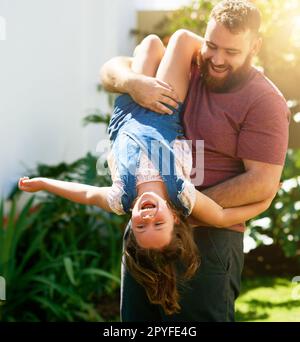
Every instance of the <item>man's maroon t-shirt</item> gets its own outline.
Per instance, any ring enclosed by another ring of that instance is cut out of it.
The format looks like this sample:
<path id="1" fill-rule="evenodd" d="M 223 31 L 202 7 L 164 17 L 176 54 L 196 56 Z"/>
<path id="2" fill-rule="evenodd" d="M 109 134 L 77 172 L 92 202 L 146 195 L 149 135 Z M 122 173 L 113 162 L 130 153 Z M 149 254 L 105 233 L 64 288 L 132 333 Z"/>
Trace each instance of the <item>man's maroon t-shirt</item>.
<path id="1" fill-rule="evenodd" d="M 241 87 L 226 93 L 213 93 L 206 88 L 202 81 L 200 72 L 197 66 L 193 64 L 189 91 L 185 103 L 183 122 L 186 138 L 193 141 L 195 147 L 195 140 L 204 140 L 204 179 L 202 185 L 196 187 L 199 191 L 231 178 L 244 172 L 243 159 L 247 159 L 267 163 L 280 165 L 284 164 L 288 143 L 288 127 L 290 113 L 284 98 L 278 89 L 257 69 L 253 68 L 247 80 Z M 193 160 L 195 165 L 196 154 L 193 150 Z"/>

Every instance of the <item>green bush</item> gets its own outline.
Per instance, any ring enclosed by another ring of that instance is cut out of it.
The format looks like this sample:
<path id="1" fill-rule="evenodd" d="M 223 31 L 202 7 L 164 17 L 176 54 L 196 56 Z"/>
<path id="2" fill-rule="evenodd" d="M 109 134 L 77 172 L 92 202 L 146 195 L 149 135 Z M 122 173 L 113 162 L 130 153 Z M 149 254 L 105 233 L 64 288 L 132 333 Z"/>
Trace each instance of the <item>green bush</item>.
<path id="1" fill-rule="evenodd" d="M 14 196 L 8 218 L 4 224 L 3 203 L 2 202 L 0 234 L 0 274 L 6 279 L 7 289 L 7 300 L 1 304 L 0 319 L 4 321 L 101 321 L 101 296 L 117 296 L 119 289 L 120 279 L 120 263 L 122 250 L 121 243 L 122 228 L 125 224 L 125 218 L 107 213 L 100 209 L 81 205 L 47 194 L 49 195 L 32 197 L 26 204 L 19 216 L 16 216 L 16 207 L 17 195 Z M 67 174 L 64 169 L 64 178 L 71 178 L 70 174 L 74 172 L 77 182 L 81 172 L 73 167 Z M 76 167 L 84 168 L 90 164 L 84 159 Z M 33 206 L 33 199 L 38 200 L 38 206 Z M 39 169 L 46 168 L 49 176 L 49 168 L 40 165 Z M 86 158 L 90 161 L 90 155 Z"/>
<path id="2" fill-rule="evenodd" d="M 250 235 L 255 239 L 258 244 L 262 244 L 264 235 L 272 239 L 274 243 L 280 245 L 286 257 L 290 257 L 299 255 L 300 227 L 299 223 L 300 221 L 300 184 L 299 180 L 300 168 L 300 150 L 289 150 L 287 156 L 282 179 L 283 181 L 283 188 L 279 191 L 270 208 L 259 216 L 250 222 Z M 263 221 L 257 220 L 262 218 L 268 218 L 268 224 L 263 224 Z M 284 185 L 288 183 L 292 185 L 286 188 Z"/>
<path id="3" fill-rule="evenodd" d="M 110 214 L 96 207 L 90 207 L 71 202 L 48 193 L 37 193 L 26 203 L 18 216 L 15 209 L 19 199 L 20 192 L 16 186 L 13 190 L 8 203 L 12 205 L 6 218 L 4 214 L 2 200 L 0 208 L 0 275 L 6 279 L 6 300 L 0 303 L 0 321 L 91 321 L 114 320 L 118 319 L 118 312 L 108 313 L 102 304 L 119 297 L 121 254 L 122 256 L 122 232 L 129 217 Z M 52 166 L 40 164 L 32 171 L 27 173 L 30 178 L 37 176 L 76 182 L 98 186 L 107 186 L 111 184 L 110 175 L 98 176 L 96 168 L 97 158 L 89 153 L 86 156 L 70 164 L 62 163 Z M 93 123 L 108 123 L 109 115 L 96 111 L 84 119 L 84 124 Z"/>

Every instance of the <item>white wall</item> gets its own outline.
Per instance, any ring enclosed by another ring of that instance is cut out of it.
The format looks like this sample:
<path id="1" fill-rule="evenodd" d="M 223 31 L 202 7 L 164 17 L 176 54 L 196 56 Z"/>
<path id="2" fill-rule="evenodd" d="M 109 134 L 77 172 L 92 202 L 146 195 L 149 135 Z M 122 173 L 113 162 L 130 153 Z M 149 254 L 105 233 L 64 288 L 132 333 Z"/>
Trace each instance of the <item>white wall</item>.
<path id="1" fill-rule="evenodd" d="M 129 34 L 130 29 L 135 27 L 135 10 L 133 1 L 115 0 L 0 0 L 0 15 L 6 21 L 6 40 L 0 40 L 0 196 L 6 196 L 20 175 L 25 173 L 25 168 L 33 168 L 37 162 L 53 164 L 63 161 L 70 162 L 84 155 L 88 150 L 94 152 L 99 139 L 105 136 L 104 129 L 100 130 L 98 125 L 82 128 L 81 119 L 94 108 L 106 109 L 106 98 L 96 91 L 99 66 L 114 55 L 132 53 L 134 40 Z"/>
<path id="2" fill-rule="evenodd" d="M 191 4 L 192 0 L 135 0 L 135 2 L 137 10 L 160 10 L 158 11 L 165 10 L 175 10 L 183 6 Z"/>

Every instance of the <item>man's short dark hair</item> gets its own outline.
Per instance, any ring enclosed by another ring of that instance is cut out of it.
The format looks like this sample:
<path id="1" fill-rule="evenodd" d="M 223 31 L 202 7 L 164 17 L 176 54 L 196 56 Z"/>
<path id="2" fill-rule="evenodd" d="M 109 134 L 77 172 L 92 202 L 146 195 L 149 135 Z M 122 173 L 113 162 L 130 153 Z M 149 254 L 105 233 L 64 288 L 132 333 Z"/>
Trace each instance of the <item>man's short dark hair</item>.
<path id="1" fill-rule="evenodd" d="M 256 35 L 260 32 L 259 31 L 261 21 L 261 17 L 260 13 L 258 9 L 254 4 L 249 1 L 245 0 L 223 0 L 214 7 L 211 13 L 210 18 L 214 19 L 219 23 L 223 24 L 228 30 L 234 34 L 249 30 Z"/>

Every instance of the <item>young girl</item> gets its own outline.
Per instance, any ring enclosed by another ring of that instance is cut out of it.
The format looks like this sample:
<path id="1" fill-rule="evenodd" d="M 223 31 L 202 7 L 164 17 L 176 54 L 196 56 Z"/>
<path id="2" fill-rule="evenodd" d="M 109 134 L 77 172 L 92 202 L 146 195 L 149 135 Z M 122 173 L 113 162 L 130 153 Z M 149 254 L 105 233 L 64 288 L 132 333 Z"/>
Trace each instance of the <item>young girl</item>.
<path id="1" fill-rule="evenodd" d="M 113 186 L 100 188 L 86 185 L 43 178 L 29 179 L 25 176 L 19 180 L 19 189 L 29 192 L 45 190 L 79 203 L 97 206 L 107 211 L 122 214 L 132 211 L 131 228 L 124 253 L 127 267 L 135 278 L 144 286 L 151 302 L 162 305 L 167 315 L 179 311 L 178 294 L 176 287 L 176 262 L 184 264 L 185 268 L 181 275 L 183 279 L 190 279 L 199 266 L 198 250 L 193 240 L 191 228 L 186 224 L 186 219 L 190 214 L 194 219 L 216 227 L 229 227 L 249 219 L 266 210 L 273 199 L 240 207 L 224 209 L 212 200 L 195 189 L 190 180 L 192 161 L 191 153 L 185 142 L 180 121 L 180 111 L 188 89 L 190 71 L 190 67 L 201 46 L 201 38 L 191 32 L 180 30 L 172 36 L 166 49 L 158 37 L 153 35 L 146 37 L 138 47 L 132 62 L 133 71 L 157 78 L 171 86 L 178 95 L 179 103 L 177 104 L 167 97 L 164 101 L 172 111 L 173 115 L 162 115 L 143 108 L 134 102 L 130 96 L 124 95 L 117 98 L 108 130 L 112 144 L 108 162 L 112 174 Z"/>

